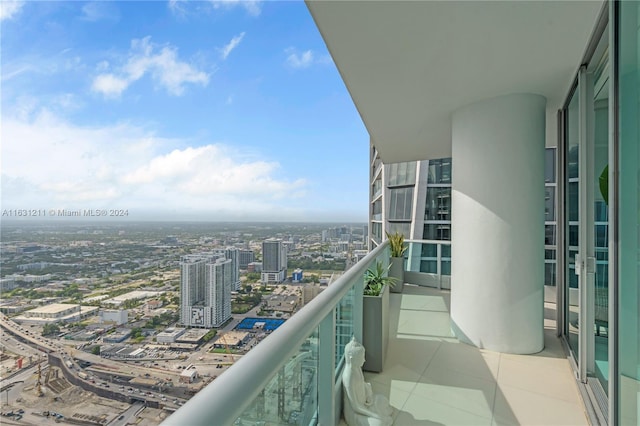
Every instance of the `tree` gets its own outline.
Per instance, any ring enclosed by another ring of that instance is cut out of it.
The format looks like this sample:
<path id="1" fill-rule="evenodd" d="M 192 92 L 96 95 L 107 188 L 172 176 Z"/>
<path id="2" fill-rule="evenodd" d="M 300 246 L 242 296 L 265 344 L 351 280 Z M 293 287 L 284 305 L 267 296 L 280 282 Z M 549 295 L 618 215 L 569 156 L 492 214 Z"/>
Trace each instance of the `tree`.
<path id="1" fill-rule="evenodd" d="M 60 329 L 58 325 L 54 324 L 45 324 L 43 327 L 42 331 L 42 335 L 45 336 L 56 335 L 60 333 Z"/>
<path id="2" fill-rule="evenodd" d="M 214 329 L 212 329 L 203 336 L 203 341 L 205 342 L 209 342 L 216 334 L 218 332 Z"/>
<path id="3" fill-rule="evenodd" d="M 100 355 L 101 347 L 98 345 L 96 345 L 92 348 L 91 353 L 94 355 Z"/>

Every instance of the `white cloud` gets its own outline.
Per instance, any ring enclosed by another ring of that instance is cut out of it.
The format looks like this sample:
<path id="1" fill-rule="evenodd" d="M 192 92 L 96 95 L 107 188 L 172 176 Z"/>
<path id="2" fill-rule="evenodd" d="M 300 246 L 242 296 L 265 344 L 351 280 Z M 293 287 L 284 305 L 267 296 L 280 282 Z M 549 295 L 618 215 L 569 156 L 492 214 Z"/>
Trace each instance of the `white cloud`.
<path id="1" fill-rule="evenodd" d="M 123 91 L 127 88 L 130 83 L 129 79 L 116 77 L 112 74 L 101 74 L 94 79 L 92 86 L 92 90 L 102 93 L 106 96 L 113 97 L 117 97 L 121 95 Z"/>
<path id="2" fill-rule="evenodd" d="M 186 0 L 169 0 L 168 5 L 168 7 L 172 13 L 181 18 L 184 18 L 186 15 Z"/>
<path id="3" fill-rule="evenodd" d="M 289 64 L 295 68 L 304 68 L 310 66 L 313 60 L 313 55 L 312 51 L 308 50 L 299 55 L 294 53 L 288 56 L 287 61 Z"/>
<path id="4" fill-rule="evenodd" d="M 237 47 L 242 40 L 245 34 L 245 32 L 243 32 L 238 35 L 232 38 L 229 43 L 224 46 L 224 47 L 220 49 L 222 56 L 223 60 L 226 59 L 231 52 L 233 50 Z"/>
<path id="5" fill-rule="evenodd" d="M 258 16 L 261 14 L 262 2 L 261 0 L 210 0 L 210 1 L 216 9 L 220 8 L 224 8 L 229 9 L 236 7 L 240 7 L 244 8 L 249 15 L 254 16 Z"/>
<path id="6" fill-rule="evenodd" d="M 279 178 L 280 168 L 279 163 L 247 157 L 222 143 L 210 143 L 200 146 L 189 146 L 189 141 L 165 139 L 144 128 L 125 123 L 99 127 L 83 127 L 74 125 L 45 110 L 27 117 L 2 117 L 2 208 L 123 208 L 152 211 L 201 212 L 215 211 L 241 215 L 247 212 L 277 212 L 285 198 L 304 197 L 306 183 L 303 179 L 293 180 Z"/>
<path id="7" fill-rule="evenodd" d="M 184 92 L 184 85 L 188 83 L 206 86 L 209 81 L 209 75 L 188 63 L 178 60 L 176 48 L 167 45 L 158 50 L 156 45 L 150 43 L 150 35 L 144 38 L 132 40 L 128 61 L 115 73 L 99 74 L 93 82 L 91 89 L 108 97 L 118 97 L 133 83 L 149 73 L 154 81 L 167 90 L 170 94 L 178 96 Z M 98 65 L 99 69 L 104 66 L 103 62 Z"/>
<path id="8" fill-rule="evenodd" d="M 102 1 L 91 1 L 82 6 L 82 19 L 87 21 L 94 22 L 101 20 L 106 20 L 117 21 L 120 17 L 119 11 L 112 2 Z"/>
<path id="9" fill-rule="evenodd" d="M 14 1 L 8 0 L 2 0 L 0 3 L 0 21 L 7 19 L 11 19 L 16 16 L 20 12 L 26 2 L 21 0 Z"/>
<path id="10" fill-rule="evenodd" d="M 301 52 L 297 49 L 293 47 L 289 47 L 284 50 L 285 54 L 287 54 L 286 62 L 288 66 L 296 69 L 307 68 L 315 64 L 319 64 L 324 65 L 332 63 L 332 59 L 329 54 L 318 55 L 311 49 Z"/>

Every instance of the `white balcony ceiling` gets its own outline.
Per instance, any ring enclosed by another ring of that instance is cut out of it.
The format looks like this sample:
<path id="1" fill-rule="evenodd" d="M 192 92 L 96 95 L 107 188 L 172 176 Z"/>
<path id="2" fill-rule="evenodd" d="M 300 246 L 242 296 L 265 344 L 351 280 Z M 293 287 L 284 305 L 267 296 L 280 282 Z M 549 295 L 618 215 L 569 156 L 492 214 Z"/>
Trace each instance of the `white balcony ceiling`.
<path id="1" fill-rule="evenodd" d="M 375 145 L 386 163 L 451 156 L 451 113 L 460 107 L 480 100 L 511 93 L 534 93 L 546 96 L 548 112 L 559 108 L 580 65 L 603 3 L 598 1 L 342 1 L 307 0 L 307 4 Z"/>

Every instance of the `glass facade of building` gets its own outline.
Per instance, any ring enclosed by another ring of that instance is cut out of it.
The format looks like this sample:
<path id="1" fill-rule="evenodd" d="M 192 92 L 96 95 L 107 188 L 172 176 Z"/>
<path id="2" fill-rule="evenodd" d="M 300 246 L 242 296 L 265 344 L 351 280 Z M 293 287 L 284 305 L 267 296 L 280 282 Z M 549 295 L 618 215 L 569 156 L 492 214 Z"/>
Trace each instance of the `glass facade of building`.
<path id="1" fill-rule="evenodd" d="M 617 69 L 618 93 L 618 118 L 617 129 L 619 133 L 617 194 L 618 222 L 618 295 L 619 299 L 618 324 L 618 339 L 619 344 L 617 369 L 618 381 L 618 424 L 640 424 L 640 418 L 640 181 L 640 129 L 640 3 L 624 1 L 615 4 L 616 36 L 619 41 Z"/>

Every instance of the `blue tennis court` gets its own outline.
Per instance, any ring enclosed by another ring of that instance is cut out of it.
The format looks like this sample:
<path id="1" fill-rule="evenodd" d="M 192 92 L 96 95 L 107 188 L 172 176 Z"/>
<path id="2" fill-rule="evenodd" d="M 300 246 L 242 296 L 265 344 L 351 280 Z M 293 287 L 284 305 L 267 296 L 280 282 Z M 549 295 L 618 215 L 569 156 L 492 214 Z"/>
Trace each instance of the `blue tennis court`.
<path id="1" fill-rule="evenodd" d="M 276 329 L 286 321 L 284 319 L 264 318 L 244 318 L 234 329 L 243 330 L 249 330 L 254 329 L 256 323 L 264 323 L 263 329 L 267 331 L 272 331 Z"/>

